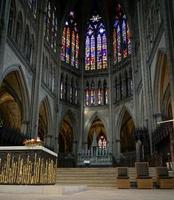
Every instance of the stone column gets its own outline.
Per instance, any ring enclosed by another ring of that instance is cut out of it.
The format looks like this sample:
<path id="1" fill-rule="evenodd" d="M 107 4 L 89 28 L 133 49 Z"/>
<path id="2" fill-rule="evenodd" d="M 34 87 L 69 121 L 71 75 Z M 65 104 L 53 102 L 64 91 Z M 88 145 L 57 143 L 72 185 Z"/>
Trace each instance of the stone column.
<path id="1" fill-rule="evenodd" d="M 0 81 L 1 79 L 2 74 L 1 71 L 2 73 L 2 68 L 4 64 L 4 60 L 5 46 L 7 38 L 7 32 L 8 28 L 9 16 L 10 10 L 11 0 L 1 0 L 0 5 L 1 3 L 0 12 Z"/>
<path id="2" fill-rule="evenodd" d="M 83 150 L 81 149 L 86 149 L 87 137 L 89 136 L 85 135 L 84 129 L 85 129 L 84 125 L 85 111 L 84 94 L 84 86 L 85 88 L 84 82 L 84 78 L 85 62 L 85 38 L 84 34 L 82 38 L 81 36 L 80 45 L 80 60 L 79 64 L 81 67 L 81 84 L 79 84 L 79 93 L 81 90 L 81 95 L 79 95 L 80 102 L 80 128 L 79 135 L 78 150 L 79 152 Z M 84 28 L 84 26 L 81 27 Z"/>
<path id="3" fill-rule="evenodd" d="M 171 101 L 172 113 L 173 119 L 174 117 L 174 78 L 174 11 L 173 9 L 174 5 L 173 1 L 169 0 L 162 0 L 161 3 L 161 11 L 163 19 L 165 33 L 165 37 L 167 49 L 168 66 L 169 78 L 170 85 Z M 174 134 L 172 131 L 171 133 L 171 142 L 170 140 L 171 158 L 173 162 L 174 160 Z M 173 121 L 173 125 L 174 127 L 174 123 Z"/>
<path id="4" fill-rule="evenodd" d="M 36 138 L 38 133 L 38 127 L 39 109 L 39 96 L 41 88 L 42 67 L 43 52 L 44 42 L 44 38 L 45 22 L 44 18 L 46 1 L 44 0 L 42 1 L 38 1 L 38 8 L 41 8 L 38 10 L 37 19 L 37 23 L 38 27 L 37 32 L 37 43 L 36 64 L 36 68 L 35 66 L 36 71 L 33 77 L 33 81 L 32 92 L 33 90 L 32 97 L 32 101 L 31 106 L 32 104 L 31 111 L 31 117 L 30 134 L 31 138 Z"/>
<path id="5" fill-rule="evenodd" d="M 141 69 L 141 73 L 143 89 L 143 94 L 145 113 L 145 119 L 148 119 L 149 124 L 148 125 L 149 134 L 150 142 L 150 151 L 152 154 L 152 136 L 151 134 L 154 128 L 153 108 L 152 89 L 151 87 L 152 85 L 151 81 L 150 66 L 147 64 L 146 59 L 145 37 L 145 33 L 144 32 L 145 28 L 144 23 L 144 17 L 143 12 L 144 14 L 143 4 L 142 0 L 141 0 L 137 2 L 138 20 L 138 24 L 140 41 L 140 45 Z"/>
<path id="6" fill-rule="evenodd" d="M 59 29 L 58 27 L 58 34 L 57 38 L 58 42 L 58 46 L 57 53 L 58 57 L 57 65 L 55 67 L 55 91 L 54 89 L 56 97 L 55 100 L 54 105 L 53 122 L 53 139 L 52 143 L 54 147 L 55 152 L 57 152 L 58 154 L 59 148 L 59 130 L 60 114 L 59 110 L 60 100 L 60 89 L 61 71 L 61 60 L 59 58 L 60 58 L 61 50 L 61 45 L 62 39 L 61 41 L 62 30 L 64 29 Z M 61 27 L 63 27 L 62 25 Z"/>

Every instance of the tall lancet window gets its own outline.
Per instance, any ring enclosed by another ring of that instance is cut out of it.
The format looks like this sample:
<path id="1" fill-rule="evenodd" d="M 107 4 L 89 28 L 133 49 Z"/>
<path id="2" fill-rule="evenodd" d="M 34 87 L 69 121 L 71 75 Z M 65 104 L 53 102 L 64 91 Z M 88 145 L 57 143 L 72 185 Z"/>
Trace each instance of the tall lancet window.
<path id="1" fill-rule="evenodd" d="M 99 81 L 98 84 L 98 105 L 101 105 L 102 103 L 102 88 L 101 81 Z"/>
<path id="2" fill-rule="evenodd" d="M 71 11 L 66 21 L 65 20 L 65 25 L 63 31 L 62 38 L 61 55 L 61 60 L 68 64 L 77 68 L 78 68 L 79 64 L 79 35 L 77 27 L 77 24 L 75 20 L 75 16 L 73 11 Z"/>
<path id="3" fill-rule="evenodd" d="M 86 83 L 85 96 L 85 102 L 86 106 L 89 106 L 90 98 L 90 93 L 89 95 L 90 91 L 89 86 L 89 82 Z"/>
<path id="4" fill-rule="evenodd" d="M 101 18 L 99 15 L 94 15 L 96 16 L 92 16 L 88 23 L 86 35 L 85 50 L 85 70 L 96 70 L 105 69 L 108 67 L 107 62 L 107 43 L 106 32 L 105 27 Z"/>
<path id="5" fill-rule="evenodd" d="M 116 12 L 114 24 L 113 37 L 113 50 L 114 56 L 113 54 L 114 63 L 117 63 L 128 57 L 131 53 L 131 48 L 130 33 L 127 21 L 127 18 L 123 11 L 121 6 L 119 5 L 121 4 L 117 4 L 116 7 Z"/>
<path id="6" fill-rule="evenodd" d="M 47 4 L 47 9 L 45 15 L 45 21 L 46 25 L 45 30 L 45 37 L 48 42 L 48 43 L 56 54 L 57 50 L 57 38 L 58 24 L 56 14 L 56 8 L 54 4 L 49 0 Z"/>
<path id="7" fill-rule="evenodd" d="M 90 101 L 91 105 L 95 105 L 95 84 L 93 80 L 91 84 L 91 90 L 90 91 L 91 95 L 90 93 L 91 99 L 91 103 Z"/>

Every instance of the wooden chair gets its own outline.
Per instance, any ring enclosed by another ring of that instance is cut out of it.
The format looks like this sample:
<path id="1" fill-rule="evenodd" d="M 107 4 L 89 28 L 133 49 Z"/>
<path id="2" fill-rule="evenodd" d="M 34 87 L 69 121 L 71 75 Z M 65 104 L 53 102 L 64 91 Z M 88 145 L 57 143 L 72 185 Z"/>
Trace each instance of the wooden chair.
<path id="1" fill-rule="evenodd" d="M 136 179 L 137 183 L 137 188 L 142 189 L 149 189 L 153 188 L 153 184 L 152 177 L 149 176 L 149 173 L 148 162 L 136 162 L 135 165 L 137 175 Z"/>
<path id="2" fill-rule="evenodd" d="M 156 167 L 157 182 L 157 186 L 159 186 L 159 188 L 164 189 L 174 189 L 174 178 L 169 176 L 167 167 Z"/>
<path id="3" fill-rule="evenodd" d="M 130 183 L 128 175 L 128 171 L 127 167 L 119 167 L 117 168 L 118 170 L 117 183 L 117 187 L 120 189 L 129 189 L 130 187 Z"/>

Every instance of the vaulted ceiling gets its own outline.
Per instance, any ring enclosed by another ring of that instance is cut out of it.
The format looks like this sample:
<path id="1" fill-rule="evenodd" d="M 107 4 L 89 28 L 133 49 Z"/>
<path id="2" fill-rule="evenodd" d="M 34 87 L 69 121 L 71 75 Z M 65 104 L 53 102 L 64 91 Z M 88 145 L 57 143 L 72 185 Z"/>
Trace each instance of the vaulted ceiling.
<path id="1" fill-rule="evenodd" d="M 135 4 L 136 0 L 62 0 L 57 0 L 55 1 L 56 5 L 58 14 L 62 18 L 61 21 L 64 21 L 69 12 L 73 10 L 75 12 L 78 24 L 83 27 L 92 15 L 96 13 L 102 16 L 105 22 L 106 21 L 113 21 L 115 16 L 116 3 L 118 2 L 122 7 L 126 15 L 130 18 L 135 14 L 134 10 L 136 9 L 135 6 Z"/>

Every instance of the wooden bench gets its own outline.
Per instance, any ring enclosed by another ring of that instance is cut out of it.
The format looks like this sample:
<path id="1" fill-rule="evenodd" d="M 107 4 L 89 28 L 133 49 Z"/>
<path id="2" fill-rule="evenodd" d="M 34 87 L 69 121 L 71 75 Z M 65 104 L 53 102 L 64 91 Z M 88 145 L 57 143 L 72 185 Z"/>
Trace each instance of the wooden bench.
<path id="1" fill-rule="evenodd" d="M 151 189 L 153 188 L 153 184 L 152 177 L 149 176 L 149 171 L 148 166 L 149 168 L 148 162 L 136 162 L 135 165 L 137 178 L 136 176 L 137 188 L 140 189 Z"/>
<path id="2" fill-rule="evenodd" d="M 119 167 L 117 168 L 118 170 L 117 183 L 117 187 L 120 189 L 129 189 L 130 187 L 130 181 L 128 175 L 128 171 L 127 167 Z"/>
<path id="3" fill-rule="evenodd" d="M 169 176 L 167 167 L 158 167 L 156 168 L 157 182 L 157 186 L 162 189 L 174 189 L 174 178 Z"/>

